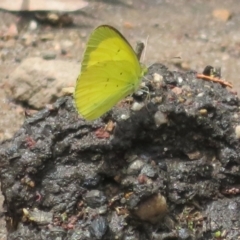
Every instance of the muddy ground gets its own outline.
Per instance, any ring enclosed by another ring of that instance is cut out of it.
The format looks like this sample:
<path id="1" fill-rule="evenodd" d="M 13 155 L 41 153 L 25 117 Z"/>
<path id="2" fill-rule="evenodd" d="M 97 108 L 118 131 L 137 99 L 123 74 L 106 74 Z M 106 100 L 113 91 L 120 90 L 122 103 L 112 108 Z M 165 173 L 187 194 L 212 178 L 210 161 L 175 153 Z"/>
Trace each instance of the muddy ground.
<path id="1" fill-rule="evenodd" d="M 147 96 L 135 96 L 133 107 L 129 109 L 129 102 L 122 102 L 101 118 L 93 122 L 88 122 L 79 117 L 73 105 L 72 97 L 63 97 L 50 107 L 28 117 L 13 139 L 2 144 L 0 148 L 2 193 L 5 197 L 6 218 L 8 223 L 9 239 L 80 239 L 84 240 L 97 239 L 132 239 L 136 240 L 159 239 L 236 239 L 240 236 L 239 207 L 239 186 L 240 124 L 239 99 L 235 94 L 217 83 L 207 82 L 196 78 L 196 72 L 181 73 L 168 71 L 164 65 L 154 64 L 149 69 L 146 83 L 150 91 L 147 105 L 143 104 Z"/>
<path id="2" fill-rule="evenodd" d="M 206 65 L 221 67 L 223 77 L 232 82 L 234 86 L 233 91 L 239 91 L 238 79 L 239 75 L 239 53 L 240 35 L 239 31 L 240 21 L 239 15 L 240 7 L 237 1 L 193 1 L 141 1 L 90 1 L 89 6 L 79 12 L 69 15 L 73 18 L 74 26 L 67 27 L 57 26 L 53 27 L 47 23 L 40 23 L 31 15 L 26 14 L 22 15 L 0 11 L 0 29 L 1 37 L 0 46 L 1 50 L 0 81 L 2 87 L 0 91 L 1 101 L 1 115 L 0 134 L 1 140 L 10 139 L 19 128 L 23 122 L 25 110 L 37 109 L 55 101 L 61 94 L 61 87 L 74 85 L 82 52 L 88 35 L 93 28 L 101 24 L 110 24 L 118 28 L 129 41 L 134 45 L 137 40 L 148 41 L 144 61 L 147 66 L 157 62 L 163 63 L 172 70 L 179 70 L 183 71 L 191 69 L 201 72 Z M 37 69 L 37 65 L 45 67 Z M 216 14 L 219 9 L 220 13 Z"/>

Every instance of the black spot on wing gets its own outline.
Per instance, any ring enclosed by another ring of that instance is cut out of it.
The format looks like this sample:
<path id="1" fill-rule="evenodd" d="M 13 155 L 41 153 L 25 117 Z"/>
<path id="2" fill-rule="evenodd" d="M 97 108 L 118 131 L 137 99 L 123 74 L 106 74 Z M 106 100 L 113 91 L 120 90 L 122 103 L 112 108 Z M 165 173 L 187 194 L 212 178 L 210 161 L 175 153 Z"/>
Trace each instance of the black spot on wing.
<path id="1" fill-rule="evenodd" d="M 106 80 L 107 84 L 106 82 L 105 86 L 106 88 L 108 84 L 107 83 L 109 82 L 109 78 L 107 78 Z"/>

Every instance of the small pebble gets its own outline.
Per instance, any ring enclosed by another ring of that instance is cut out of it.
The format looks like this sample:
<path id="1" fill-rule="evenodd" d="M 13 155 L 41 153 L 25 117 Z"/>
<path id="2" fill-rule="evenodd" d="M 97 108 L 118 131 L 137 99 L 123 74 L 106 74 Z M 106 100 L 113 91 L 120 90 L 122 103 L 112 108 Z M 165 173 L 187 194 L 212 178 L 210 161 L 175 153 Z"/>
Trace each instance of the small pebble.
<path id="1" fill-rule="evenodd" d="M 232 15 L 230 11 L 226 9 L 215 9 L 212 14 L 213 14 L 214 18 L 215 18 L 224 22 L 228 21 L 231 17 L 231 15 Z"/>
<path id="2" fill-rule="evenodd" d="M 99 207 L 103 205 L 106 201 L 106 198 L 102 191 L 96 190 L 92 190 L 88 192 L 87 192 L 85 196 L 85 200 L 88 205 L 89 206 L 93 208 Z"/>
<path id="3" fill-rule="evenodd" d="M 198 151 L 194 151 L 196 152 L 188 153 L 187 152 L 187 156 L 188 156 L 190 160 L 195 160 L 200 158 L 201 157 L 201 153 Z"/>
<path id="4" fill-rule="evenodd" d="M 66 88 L 62 88 L 60 94 L 60 96 L 65 96 L 72 95 L 74 93 L 74 89 L 76 88 L 73 87 L 64 87 Z"/>
<path id="5" fill-rule="evenodd" d="M 146 166 L 145 164 L 141 171 L 141 174 L 145 175 L 151 178 L 155 177 L 157 173 L 156 170 L 155 168 L 154 170 L 154 167 L 148 164 Z"/>
<path id="6" fill-rule="evenodd" d="M 6 39 L 12 38 L 16 38 L 18 35 L 18 29 L 16 24 L 14 23 L 10 24 L 10 25 L 5 36 L 6 36 Z"/>
<path id="7" fill-rule="evenodd" d="M 159 75 L 161 74 L 155 73 L 153 75 L 153 81 L 156 82 L 162 82 L 163 80 L 163 76 Z"/>
<path id="8" fill-rule="evenodd" d="M 142 103 L 134 102 L 131 108 L 133 111 L 137 111 L 141 110 L 144 106 L 145 105 L 142 101 Z"/>
<path id="9" fill-rule="evenodd" d="M 235 127 L 235 132 L 237 140 L 238 139 L 240 139 L 240 125 L 239 125 Z"/>
<path id="10" fill-rule="evenodd" d="M 173 92 L 177 95 L 181 94 L 182 92 L 182 88 L 176 87 L 175 86 L 172 90 L 172 92 Z"/>
<path id="11" fill-rule="evenodd" d="M 137 160 L 133 162 L 132 162 L 128 168 L 127 170 L 127 174 L 132 175 L 132 174 L 136 174 L 140 171 L 144 164 L 145 163 L 141 160 Z"/>
<path id="12" fill-rule="evenodd" d="M 28 30 L 29 29 L 31 31 L 33 31 L 37 29 L 38 25 L 36 21 L 35 20 L 31 20 L 29 24 Z"/>
<path id="13" fill-rule="evenodd" d="M 121 117 L 122 120 L 126 120 L 129 119 L 130 116 L 125 114 L 122 114 Z"/>
<path id="14" fill-rule="evenodd" d="M 141 204 L 138 204 L 137 208 L 134 212 L 139 218 L 145 221 L 150 221 L 151 223 L 155 223 L 162 219 L 166 214 L 167 212 L 167 205 L 165 197 L 160 194 L 158 194 L 150 197 L 146 200 L 139 203 Z"/>
<path id="15" fill-rule="evenodd" d="M 60 44 L 63 49 L 68 49 L 72 47 L 73 47 L 74 43 L 70 40 L 67 39 L 62 41 L 61 42 Z"/>
<path id="16" fill-rule="evenodd" d="M 91 233 L 91 235 L 97 239 L 102 239 L 106 232 L 108 227 L 107 222 L 105 218 L 101 216 L 97 216 L 93 221 L 90 226 L 89 229 Z"/>
<path id="17" fill-rule="evenodd" d="M 168 121 L 167 116 L 160 111 L 157 111 L 154 116 L 155 123 L 157 127 L 161 126 L 162 125 L 168 123 Z"/>
<path id="18" fill-rule="evenodd" d="M 49 51 L 42 53 L 42 58 L 46 60 L 52 60 L 56 58 L 56 53 L 54 52 Z"/>
<path id="19" fill-rule="evenodd" d="M 182 77 L 178 77 L 177 81 L 178 79 L 178 83 L 182 83 L 183 82 L 183 78 Z"/>
<path id="20" fill-rule="evenodd" d="M 204 96 L 204 92 L 202 92 L 198 94 L 197 97 L 203 97 Z"/>
<path id="21" fill-rule="evenodd" d="M 107 205 L 104 205 L 98 208 L 98 213 L 101 215 L 106 213 L 108 208 Z"/>
<path id="22" fill-rule="evenodd" d="M 42 41 L 46 41 L 53 40 L 54 39 L 54 35 L 51 33 L 45 33 L 47 34 L 42 34 L 40 37 L 40 38 Z"/>
<path id="23" fill-rule="evenodd" d="M 207 115 L 208 113 L 207 109 L 200 109 L 199 112 L 199 114 L 203 115 Z"/>
<path id="24" fill-rule="evenodd" d="M 185 228 L 181 228 L 178 230 L 179 236 L 179 238 L 183 240 L 188 239 L 189 239 L 190 235 L 189 229 Z"/>
<path id="25" fill-rule="evenodd" d="M 190 64 L 187 62 L 182 62 L 180 66 L 183 70 L 189 70 L 190 68 Z"/>
<path id="26" fill-rule="evenodd" d="M 151 102 L 156 103 L 161 103 L 163 100 L 162 96 L 158 96 L 158 97 L 153 98 L 152 97 Z"/>

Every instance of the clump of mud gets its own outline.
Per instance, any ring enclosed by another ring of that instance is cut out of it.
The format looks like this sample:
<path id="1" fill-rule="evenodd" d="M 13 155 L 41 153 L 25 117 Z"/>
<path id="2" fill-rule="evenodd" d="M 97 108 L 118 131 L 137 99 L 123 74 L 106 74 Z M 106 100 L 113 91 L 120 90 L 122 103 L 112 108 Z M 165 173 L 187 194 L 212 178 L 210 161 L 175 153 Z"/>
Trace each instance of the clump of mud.
<path id="1" fill-rule="evenodd" d="M 240 197 L 239 140 L 240 136 L 239 99 L 231 92 L 218 84 L 197 79 L 194 72 L 182 73 L 169 71 L 162 65 L 156 64 L 150 67 L 146 83 L 150 93 L 145 96 L 137 93 L 131 110 L 130 101 L 122 102 L 101 118 L 93 122 L 86 122 L 77 115 L 71 97 L 60 98 L 51 108 L 47 108 L 28 118 L 12 140 L 2 143 L 0 147 L 2 191 L 5 197 L 6 218 L 8 223 L 8 239 L 66 239 L 70 240 L 83 239 L 122 239 L 126 240 L 149 239 L 210 239 L 219 238 L 236 239 L 240 234 Z"/>

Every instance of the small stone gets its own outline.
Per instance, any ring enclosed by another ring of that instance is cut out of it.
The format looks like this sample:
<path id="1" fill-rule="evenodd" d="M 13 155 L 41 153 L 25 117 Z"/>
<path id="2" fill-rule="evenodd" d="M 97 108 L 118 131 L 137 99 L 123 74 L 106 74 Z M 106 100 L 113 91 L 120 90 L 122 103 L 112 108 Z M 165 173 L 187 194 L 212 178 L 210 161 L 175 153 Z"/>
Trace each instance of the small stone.
<path id="1" fill-rule="evenodd" d="M 141 171 L 141 174 L 145 175 L 151 178 L 155 177 L 157 173 L 155 169 L 151 165 L 147 164 L 146 166 L 145 164 Z"/>
<path id="2" fill-rule="evenodd" d="M 46 41 L 53 40 L 54 39 L 54 35 L 52 33 L 48 33 L 46 34 L 42 34 L 40 37 L 40 38 L 42 41 Z"/>
<path id="3" fill-rule="evenodd" d="M 204 92 L 202 92 L 198 94 L 197 97 L 203 97 L 204 96 Z"/>
<path id="4" fill-rule="evenodd" d="M 60 96 L 65 96 L 72 95 L 74 93 L 74 89 L 76 88 L 73 87 L 65 87 L 64 89 L 63 87 L 60 93 Z"/>
<path id="5" fill-rule="evenodd" d="M 136 180 L 136 178 L 132 176 L 128 176 L 122 179 L 121 184 L 122 186 L 127 188 L 128 187 L 132 186 Z"/>
<path id="6" fill-rule="evenodd" d="M 99 207 L 103 205 L 106 202 L 106 198 L 102 191 L 96 190 L 92 190 L 88 192 L 87 193 L 85 196 L 85 200 L 88 205 L 89 206 L 93 208 Z"/>
<path id="7" fill-rule="evenodd" d="M 183 81 L 183 78 L 181 77 L 178 77 L 177 79 L 179 84 L 180 82 L 180 85 Z"/>
<path id="8" fill-rule="evenodd" d="M 66 40 L 61 41 L 60 46 L 61 44 L 61 48 L 65 49 L 69 49 L 69 48 L 73 47 L 74 43 L 70 40 L 66 39 Z"/>
<path id="9" fill-rule="evenodd" d="M 162 82 L 163 80 L 163 76 L 157 73 L 154 73 L 153 76 L 153 81 L 156 82 Z"/>
<path id="10" fill-rule="evenodd" d="M 216 238 L 220 238 L 221 236 L 221 231 L 216 231 L 214 234 L 215 239 Z"/>
<path id="11" fill-rule="evenodd" d="M 83 31 L 82 31 L 79 33 L 82 38 L 85 38 L 87 35 L 87 33 Z"/>
<path id="12" fill-rule="evenodd" d="M 98 213 L 101 215 L 106 213 L 108 209 L 107 205 L 104 205 L 98 208 Z"/>
<path id="13" fill-rule="evenodd" d="M 29 24 L 28 30 L 29 29 L 31 31 L 33 31 L 37 29 L 38 25 L 36 21 L 35 20 L 31 20 Z"/>
<path id="14" fill-rule="evenodd" d="M 62 55 L 66 55 L 67 54 L 67 50 L 63 49 L 61 49 L 61 53 Z"/>
<path id="15" fill-rule="evenodd" d="M 125 158 L 127 162 L 132 162 L 138 159 L 138 155 L 136 154 L 127 154 L 126 153 Z"/>
<path id="16" fill-rule="evenodd" d="M 230 19 L 232 14 L 231 13 L 229 10 L 225 9 L 215 9 L 212 14 L 213 14 L 213 16 L 217 19 L 225 22 L 229 20 Z"/>
<path id="17" fill-rule="evenodd" d="M 100 182 L 101 178 L 99 175 L 94 175 L 96 176 L 89 176 L 89 177 L 84 179 L 83 186 L 86 188 L 93 188 L 97 186 Z"/>
<path id="18" fill-rule="evenodd" d="M 179 238 L 183 240 L 188 239 L 189 239 L 190 235 L 190 233 L 189 229 L 185 228 L 181 228 L 178 230 Z"/>
<path id="19" fill-rule="evenodd" d="M 45 212 L 40 210 L 36 208 L 35 208 L 32 210 L 30 210 L 23 208 L 23 216 L 24 216 L 26 220 L 33 222 L 34 222 L 39 225 L 46 225 L 52 222 L 53 217 L 53 213 L 51 212 Z"/>
<path id="20" fill-rule="evenodd" d="M 111 218 L 111 222 L 110 220 L 109 226 L 110 230 L 114 233 L 115 237 L 112 239 L 122 239 L 122 235 L 124 235 L 124 231 L 123 231 L 126 224 L 125 219 L 126 217 L 122 215 L 119 215 L 115 212 L 113 212 Z"/>
<path id="21" fill-rule="evenodd" d="M 144 106 L 145 105 L 142 101 L 142 103 L 134 102 L 131 108 L 133 111 L 137 111 L 141 110 Z"/>
<path id="22" fill-rule="evenodd" d="M 187 156 L 188 156 L 190 160 L 195 160 L 201 158 L 202 155 L 201 154 L 199 151 L 194 151 L 196 152 L 188 153 L 187 152 Z"/>
<path id="23" fill-rule="evenodd" d="M 128 22 L 124 22 L 123 25 L 125 28 L 130 29 L 134 28 L 134 25 L 132 23 Z"/>
<path id="24" fill-rule="evenodd" d="M 190 64 L 187 62 L 182 62 L 181 64 L 181 68 L 184 70 L 189 70 L 190 68 Z"/>
<path id="25" fill-rule="evenodd" d="M 125 114 L 123 114 L 119 117 L 123 120 L 125 120 L 129 119 L 130 116 Z"/>
<path id="26" fill-rule="evenodd" d="M 51 51 L 49 51 L 42 53 L 42 55 L 43 59 L 47 60 L 51 60 L 56 58 L 56 53 Z"/>
<path id="27" fill-rule="evenodd" d="M 105 234 L 107 230 L 108 226 L 107 224 L 107 220 L 103 217 L 101 216 L 97 216 L 93 221 L 90 226 L 89 228 L 89 232 L 90 231 L 92 236 L 95 237 L 97 238 L 95 239 L 102 239 L 102 238 Z"/>
<path id="28" fill-rule="evenodd" d="M 166 115 L 160 111 L 157 111 L 154 116 L 155 123 L 157 127 L 158 127 L 164 124 L 168 123 L 168 120 Z"/>
<path id="29" fill-rule="evenodd" d="M 29 46 L 33 45 L 31 46 L 36 46 L 37 44 L 36 37 L 31 34 L 27 33 L 25 33 L 21 38 L 23 41 L 25 46 Z"/>
<path id="30" fill-rule="evenodd" d="M 161 103 L 163 100 L 162 96 L 158 96 L 156 97 L 151 99 L 151 102 L 156 103 Z"/>
<path id="31" fill-rule="evenodd" d="M 144 164 L 145 163 L 141 160 L 137 160 L 133 162 L 132 162 L 128 168 L 127 170 L 127 174 L 131 175 L 139 173 L 139 172 L 143 166 Z"/>
<path id="32" fill-rule="evenodd" d="M 172 90 L 172 92 L 173 92 L 177 95 L 181 94 L 182 92 L 182 88 L 176 87 L 175 86 Z"/>
<path id="33" fill-rule="evenodd" d="M 199 112 L 200 115 L 207 115 L 208 113 L 207 109 L 200 109 Z"/>
<path id="34" fill-rule="evenodd" d="M 157 194 L 150 197 L 146 200 L 142 202 L 139 203 L 136 210 L 135 209 L 134 214 L 138 216 L 141 220 L 148 221 L 152 223 L 155 223 L 162 219 L 166 214 L 167 212 L 167 205 L 165 197 L 160 194 Z"/>
<path id="35" fill-rule="evenodd" d="M 238 139 L 240 139 L 240 125 L 239 125 L 235 127 L 235 132 L 237 140 Z"/>
<path id="36" fill-rule="evenodd" d="M 5 35 L 7 39 L 12 38 L 16 38 L 18 36 L 18 32 L 17 25 L 13 23 L 11 24 L 10 25 Z"/>

